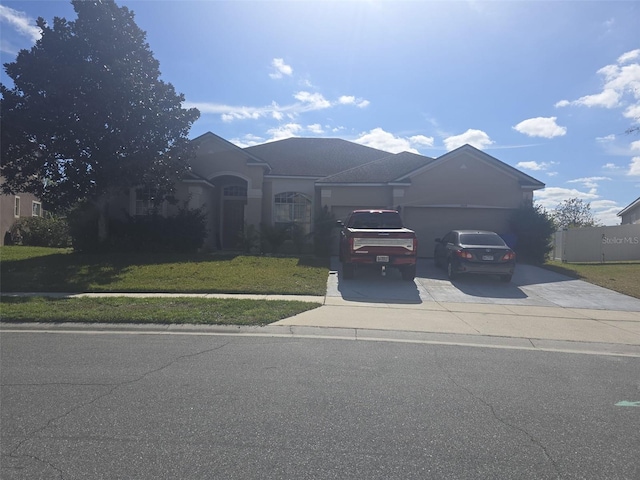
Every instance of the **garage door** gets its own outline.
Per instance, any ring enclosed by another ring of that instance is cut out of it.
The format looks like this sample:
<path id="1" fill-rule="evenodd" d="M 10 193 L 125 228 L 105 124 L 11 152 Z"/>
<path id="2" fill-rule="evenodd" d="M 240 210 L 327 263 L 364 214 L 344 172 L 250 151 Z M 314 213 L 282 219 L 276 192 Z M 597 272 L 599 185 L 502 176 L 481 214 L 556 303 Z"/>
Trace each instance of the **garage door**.
<path id="1" fill-rule="evenodd" d="M 402 213 L 403 220 L 407 227 L 415 230 L 418 237 L 419 247 L 418 256 L 432 258 L 435 238 L 442 237 L 450 230 L 459 229 L 473 229 L 494 231 L 500 234 L 508 233 L 508 220 L 511 210 L 506 209 L 443 207 L 404 207 Z"/>

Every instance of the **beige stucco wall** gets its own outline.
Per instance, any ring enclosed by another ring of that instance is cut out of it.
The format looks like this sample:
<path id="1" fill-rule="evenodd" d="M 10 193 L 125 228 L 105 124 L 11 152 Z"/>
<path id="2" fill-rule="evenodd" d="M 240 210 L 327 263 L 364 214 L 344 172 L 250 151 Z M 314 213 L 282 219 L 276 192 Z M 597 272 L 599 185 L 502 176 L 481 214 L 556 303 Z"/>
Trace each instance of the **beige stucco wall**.
<path id="1" fill-rule="evenodd" d="M 303 179 L 268 177 L 264 180 L 263 195 L 264 193 L 262 222 L 269 224 L 273 224 L 273 208 L 275 195 L 287 192 L 295 192 L 304 194 L 312 201 L 312 216 L 316 209 L 315 186 L 315 179 Z"/>
<path id="2" fill-rule="evenodd" d="M 515 208 L 520 205 L 523 200 L 523 193 L 516 177 L 500 170 L 486 162 L 462 151 L 458 156 L 447 157 L 445 162 L 435 162 L 433 166 L 425 168 L 422 172 L 411 178 L 411 187 L 405 189 L 403 206 L 443 205 L 472 206 L 483 206 Z"/>

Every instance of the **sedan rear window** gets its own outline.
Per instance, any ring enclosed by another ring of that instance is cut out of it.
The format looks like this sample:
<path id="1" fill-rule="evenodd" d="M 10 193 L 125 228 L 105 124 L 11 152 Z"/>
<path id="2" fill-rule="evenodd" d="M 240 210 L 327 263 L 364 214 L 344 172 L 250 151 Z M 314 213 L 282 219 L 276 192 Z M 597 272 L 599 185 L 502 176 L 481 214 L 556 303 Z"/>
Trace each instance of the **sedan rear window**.
<path id="1" fill-rule="evenodd" d="M 472 234 L 460 234 L 460 244 L 469 245 L 497 246 L 504 246 L 506 245 L 503 239 L 499 235 L 495 234 L 479 234 L 476 233 Z"/>

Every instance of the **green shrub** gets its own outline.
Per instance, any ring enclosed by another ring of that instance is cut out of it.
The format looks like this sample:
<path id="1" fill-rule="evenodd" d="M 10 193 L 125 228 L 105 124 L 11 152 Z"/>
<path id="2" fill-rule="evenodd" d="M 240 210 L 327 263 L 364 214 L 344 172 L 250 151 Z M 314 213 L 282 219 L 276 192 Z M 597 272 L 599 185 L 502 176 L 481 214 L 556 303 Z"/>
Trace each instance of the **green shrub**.
<path id="1" fill-rule="evenodd" d="M 88 202 L 81 202 L 72 207 L 67 216 L 72 246 L 75 251 L 88 252 L 97 252 L 103 250 L 101 243 L 98 236 L 98 225 L 99 213 L 96 206 Z"/>
<path id="2" fill-rule="evenodd" d="M 69 221 L 72 239 L 72 244 L 75 250 L 86 252 L 106 252 L 110 251 L 125 252 L 195 252 L 203 245 L 206 234 L 206 221 L 204 212 L 200 209 L 196 210 L 181 207 L 176 215 L 166 217 L 156 214 L 141 216 L 130 216 L 123 220 L 110 219 L 108 227 L 108 238 L 102 242 L 98 238 L 98 209 L 91 204 L 83 204 L 75 208 L 69 215 Z"/>
<path id="3" fill-rule="evenodd" d="M 335 216 L 331 213 L 326 205 L 321 209 L 319 209 L 316 213 L 314 221 L 314 230 L 312 234 L 314 246 L 314 251 L 316 255 L 323 257 L 329 256 L 331 249 L 331 241 L 336 222 Z"/>
<path id="4" fill-rule="evenodd" d="M 156 214 L 141 216 L 129 217 L 124 221 L 112 220 L 109 225 L 109 250 L 123 252 L 180 252 L 185 253 L 197 251 L 203 244 L 206 234 L 205 216 L 203 211 L 185 208 L 180 209 L 176 215 L 166 217 Z"/>
<path id="5" fill-rule="evenodd" d="M 537 205 L 524 204 L 513 212 L 508 220 L 512 231 L 516 236 L 516 243 L 514 247 L 519 260 L 536 264 L 543 264 L 552 248 L 551 244 L 552 236 L 555 231 L 555 226 L 552 218 L 541 206 Z"/>
<path id="6" fill-rule="evenodd" d="M 66 218 L 50 215 L 46 215 L 41 217 L 25 217 L 18 219 L 10 229 L 11 240 L 15 244 L 19 244 L 27 246 L 35 246 L 61 248 L 68 247 L 70 243 L 69 227 Z"/>

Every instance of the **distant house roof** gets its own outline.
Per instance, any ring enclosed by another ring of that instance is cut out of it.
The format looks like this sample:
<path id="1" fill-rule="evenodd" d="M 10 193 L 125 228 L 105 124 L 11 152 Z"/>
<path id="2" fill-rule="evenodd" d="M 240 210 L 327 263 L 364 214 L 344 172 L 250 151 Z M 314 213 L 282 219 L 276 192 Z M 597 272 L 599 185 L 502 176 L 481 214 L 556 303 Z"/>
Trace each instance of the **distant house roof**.
<path id="1" fill-rule="evenodd" d="M 627 206 L 624 209 L 617 213 L 617 216 L 622 216 L 629 212 L 631 210 L 635 208 L 640 206 L 640 197 L 637 198 L 637 199 Z"/>
<path id="2" fill-rule="evenodd" d="M 297 137 L 244 148 L 246 152 L 268 163 L 271 168 L 269 175 L 274 176 L 300 176 L 322 178 L 368 163 L 391 154 L 387 152 L 336 138 L 301 138 Z"/>

